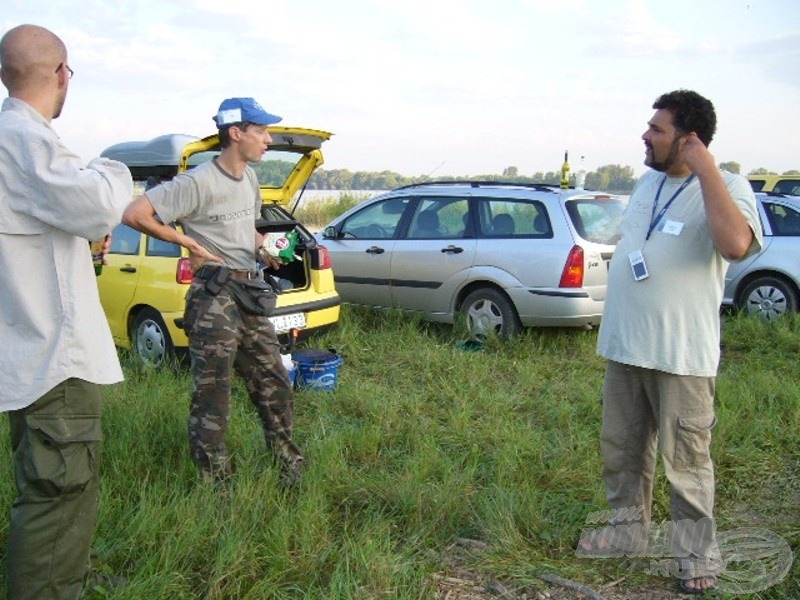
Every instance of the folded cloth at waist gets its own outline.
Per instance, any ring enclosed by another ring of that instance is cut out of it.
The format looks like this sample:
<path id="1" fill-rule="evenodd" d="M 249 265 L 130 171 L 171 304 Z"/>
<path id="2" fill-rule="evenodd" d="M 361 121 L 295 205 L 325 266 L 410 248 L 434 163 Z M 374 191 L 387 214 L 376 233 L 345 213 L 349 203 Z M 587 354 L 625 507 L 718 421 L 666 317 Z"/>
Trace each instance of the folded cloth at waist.
<path id="1" fill-rule="evenodd" d="M 262 280 L 262 272 L 257 270 L 252 271 L 244 270 L 236 270 L 221 266 L 210 266 L 204 265 L 194 273 L 194 277 L 205 280 L 211 279 L 218 270 L 219 269 L 225 269 L 229 271 L 232 279 L 237 280 Z"/>

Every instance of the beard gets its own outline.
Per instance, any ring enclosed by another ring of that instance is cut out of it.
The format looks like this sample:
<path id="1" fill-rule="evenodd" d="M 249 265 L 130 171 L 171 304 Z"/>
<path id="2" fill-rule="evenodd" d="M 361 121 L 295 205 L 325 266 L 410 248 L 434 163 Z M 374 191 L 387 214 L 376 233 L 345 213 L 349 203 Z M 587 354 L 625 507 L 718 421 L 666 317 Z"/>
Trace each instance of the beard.
<path id="1" fill-rule="evenodd" d="M 61 114 L 66 98 L 66 87 L 60 96 L 56 99 L 56 103 L 54 108 L 53 119 L 58 118 Z"/>
<path id="2" fill-rule="evenodd" d="M 681 138 L 677 137 L 673 140 L 667 155 L 663 160 L 656 160 L 654 151 L 651 145 L 647 144 L 647 147 L 650 152 L 650 158 L 645 158 L 645 165 L 659 172 L 665 172 L 678 162 L 679 144 Z"/>

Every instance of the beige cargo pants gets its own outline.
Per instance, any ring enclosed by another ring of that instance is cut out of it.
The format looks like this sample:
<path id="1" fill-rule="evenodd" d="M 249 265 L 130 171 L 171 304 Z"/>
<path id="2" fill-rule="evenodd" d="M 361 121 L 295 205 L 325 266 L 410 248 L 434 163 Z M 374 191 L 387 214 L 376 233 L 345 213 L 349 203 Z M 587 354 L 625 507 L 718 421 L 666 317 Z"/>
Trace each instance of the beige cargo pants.
<path id="1" fill-rule="evenodd" d="M 652 494 L 657 455 L 660 449 L 670 487 L 671 549 L 676 563 L 678 576 L 686 579 L 715 574 L 719 569 L 719 551 L 716 543 L 713 516 L 715 486 L 713 465 L 710 453 L 711 431 L 716 422 L 714 408 L 715 378 L 674 375 L 656 370 L 640 368 L 608 361 L 603 396 L 603 421 L 600 442 L 603 465 L 603 479 L 611 509 L 625 515 L 636 515 L 636 520 L 648 526 L 652 518 Z"/>

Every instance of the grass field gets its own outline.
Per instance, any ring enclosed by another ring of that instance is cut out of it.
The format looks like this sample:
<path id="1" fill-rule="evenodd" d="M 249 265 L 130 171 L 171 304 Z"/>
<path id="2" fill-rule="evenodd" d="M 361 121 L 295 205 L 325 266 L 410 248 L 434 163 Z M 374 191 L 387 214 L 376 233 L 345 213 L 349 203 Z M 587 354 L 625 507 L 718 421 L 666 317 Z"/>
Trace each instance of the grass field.
<path id="1" fill-rule="evenodd" d="M 482 352 L 466 352 L 456 347 L 464 329 L 425 323 L 409 315 L 344 306 L 340 327 L 310 342 L 313 347 L 336 349 L 344 359 L 335 392 L 297 391 L 296 437 L 310 461 L 300 488 L 286 492 L 277 485 L 278 472 L 268 459 L 257 418 L 241 386 L 236 386 L 229 441 L 239 466 L 228 496 L 199 481 L 187 454 L 186 425 L 190 379 L 187 370 L 141 371 L 123 356 L 127 382 L 105 390 L 103 488 L 95 545 L 98 571 L 127 578 L 127 583 L 113 590 L 94 589 L 85 598 L 144 599 L 426 599 L 587 597 L 553 582 L 552 575 L 588 586 L 606 598 L 675 598 L 673 580 L 647 574 L 642 565 L 628 559 L 576 559 L 571 546 L 591 513 L 605 508 L 598 450 L 603 360 L 595 355 L 596 332 L 532 329 L 512 341 L 490 340 Z M 713 444 L 718 484 L 717 511 L 719 531 L 748 527 L 768 529 L 798 550 L 800 537 L 800 378 L 796 373 L 800 347 L 800 318 L 788 318 L 775 323 L 725 316 L 723 357 L 718 384 L 718 418 Z M 796 565 L 779 584 L 744 598 L 800 598 L 800 571 Z M 655 519 L 668 520 L 668 490 L 662 475 L 656 485 Z M 0 484 L 0 499 L 6 511 L 14 496 L 9 457 Z M 0 428 L 0 447 L 8 448 L 8 428 Z M 5 548 L 7 517 L 0 530 L 0 548 Z"/>

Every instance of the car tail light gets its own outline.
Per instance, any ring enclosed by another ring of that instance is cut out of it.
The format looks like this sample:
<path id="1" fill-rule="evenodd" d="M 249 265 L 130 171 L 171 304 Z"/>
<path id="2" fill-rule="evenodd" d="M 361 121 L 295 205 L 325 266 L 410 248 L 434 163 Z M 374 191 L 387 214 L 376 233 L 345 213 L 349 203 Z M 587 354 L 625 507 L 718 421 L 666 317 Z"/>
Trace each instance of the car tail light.
<path id="1" fill-rule="evenodd" d="M 311 251 L 311 267 L 318 270 L 330 269 L 332 266 L 331 256 L 327 248 L 322 245 L 318 245 L 313 249 Z"/>
<path id="2" fill-rule="evenodd" d="M 582 247 L 575 245 L 570 251 L 560 281 L 559 287 L 572 288 L 582 287 L 583 283 L 584 267 L 584 252 Z"/>
<path id="3" fill-rule="evenodd" d="M 193 276 L 188 258 L 180 258 L 177 265 L 176 274 L 176 280 L 178 283 L 185 284 L 191 283 L 193 279 Z"/>

